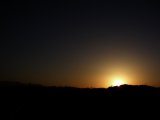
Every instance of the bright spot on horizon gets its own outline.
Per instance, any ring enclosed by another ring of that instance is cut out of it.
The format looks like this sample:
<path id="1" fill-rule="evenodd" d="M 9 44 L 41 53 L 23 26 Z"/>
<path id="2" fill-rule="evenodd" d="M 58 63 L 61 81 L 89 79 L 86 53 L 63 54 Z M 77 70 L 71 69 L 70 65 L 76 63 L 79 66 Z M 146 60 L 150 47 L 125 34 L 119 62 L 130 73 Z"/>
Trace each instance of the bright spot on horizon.
<path id="1" fill-rule="evenodd" d="M 120 78 L 116 78 L 118 79 L 114 79 L 112 82 L 112 86 L 120 86 L 124 84 L 125 84 L 124 79 Z"/>

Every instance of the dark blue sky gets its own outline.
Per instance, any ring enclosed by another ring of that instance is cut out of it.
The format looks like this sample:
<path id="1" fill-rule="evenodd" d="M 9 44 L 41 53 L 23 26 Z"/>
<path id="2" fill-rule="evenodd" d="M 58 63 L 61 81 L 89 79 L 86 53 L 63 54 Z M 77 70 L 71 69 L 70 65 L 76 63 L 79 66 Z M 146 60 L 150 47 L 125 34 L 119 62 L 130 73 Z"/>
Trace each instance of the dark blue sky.
<path id="1" fill-rule="evenodd" d="M 160 85 L 159 77 L 160 59 L 160 44 L 159 40 L 160 36 L 159 32 L 160 30 L 160 11 L 159 4 L 143 1 L 111 1 L 109 2 L 96 0 L 88 1 L 67 1 L 63 0 L 57 1 L 43 1 L 29 0 L 27 1 L 7 1 L 2 4 L 1 11 L 3 12 L 1 17 L 2 35 L 0 49 L 1 58 L 0 63 L 1 73 L 0 80 L 14 80 L 24 82 L 38 83 L 48 85 L 64 85 L 86 87 L 92 86 L 97 87 L 104 87 L 104 82 L 101 76 L 110 76 L 110 71 L 116 75 L 121 70 L 120 74 L 124 73 L 121 71 L 132 71 L 127 75 L 135 79 L 129 83 L 138 84 Z"/>

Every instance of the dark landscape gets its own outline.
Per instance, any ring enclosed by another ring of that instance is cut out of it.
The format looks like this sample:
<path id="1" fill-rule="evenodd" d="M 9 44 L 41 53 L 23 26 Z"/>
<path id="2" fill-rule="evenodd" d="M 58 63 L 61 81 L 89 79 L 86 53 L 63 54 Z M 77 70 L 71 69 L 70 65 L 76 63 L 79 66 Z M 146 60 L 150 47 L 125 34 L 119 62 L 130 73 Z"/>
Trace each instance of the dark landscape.
<path id="1" fill-rule="evenodd" d="M 134 114 L 134 118 L 138 115 L 144 115 L 146 116 L 148 112 L 150 116 L 153 111 L 156 113 L 156 107 L 159 108 L 160 92 L 160 88 L 150 87 L 152 86 L 138 85 L 122 85 L 118 87 L 100 88 L 85 88 L 63 87 L 47 87 L 39 85 L 31 84 L 24 84 L 16 82 L 1 82 L 0 85 L 1 107 L 3 115 L 6 114 L 5 118 L 19 120 L 41 119 L 41 118 L 45 119 L 49 118 L 50 119 L 63 119 L 65 116 L 65 119 L 81 119 L 88 118 L 92 119 L 96 117 L 102 118 L 107 116 L 107 118 L 111 117 L 119 117 L 111 115 L 118 114 L 126 114 L 130 115 Z"/>

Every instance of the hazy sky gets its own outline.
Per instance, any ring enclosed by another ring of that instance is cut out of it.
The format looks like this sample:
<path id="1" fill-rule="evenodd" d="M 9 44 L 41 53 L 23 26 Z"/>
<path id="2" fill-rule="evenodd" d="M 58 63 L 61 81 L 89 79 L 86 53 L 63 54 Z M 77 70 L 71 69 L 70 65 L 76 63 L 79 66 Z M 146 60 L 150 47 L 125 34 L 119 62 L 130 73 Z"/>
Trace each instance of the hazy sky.
<path id="1" fill-rule="evenodd" d="M 119 0 L 115 1 L 113 0 L 109 2 L 97 0 L 86 1 L 80 0 L 75 0 L 71 1 L 65 0 L 54 1 L 29 0 L 25 1 L 8 1 L 2 4 L 1 28 L 2 35 L 0 45 L 0 57 L 1 55 L 0 64 L 0 80 L 7 80 L 36 83 L 48 85 L 86 87 L 105 87 L 109 85 L 112 76 L 121 76 L 126 78 L 127 84 L 139 84 L 160 85 L 160 76 L 159 72 L 160 68 L 160 11 L 159 4 L 155 3 L 146 2 L 146 0 L 136 2 L 129 0 L 123 1 Z"/>

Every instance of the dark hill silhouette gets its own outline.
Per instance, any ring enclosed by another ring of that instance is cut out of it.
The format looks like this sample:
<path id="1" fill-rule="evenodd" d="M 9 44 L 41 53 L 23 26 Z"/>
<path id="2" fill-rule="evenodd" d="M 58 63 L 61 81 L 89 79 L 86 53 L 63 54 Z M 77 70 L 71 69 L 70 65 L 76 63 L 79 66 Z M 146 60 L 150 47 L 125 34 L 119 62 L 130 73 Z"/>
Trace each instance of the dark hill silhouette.
<path id="1" fill-rule="evenodd" d="M 142 112 L 152 111 L 156 112 L 155 106 L 159 108 L 160 94 L 160 88 L 150 86 L 142 85 L 123 85 L 118 87 L 100 88 L 86 88 L 62 87 L 46 87 L 41 85 L 31 84 L 24 84 L 17 82 L 0 82 L 0 95 L 1 101 L 0 105 L 4 115 L 5 115 L 11 119 L 21 120 L 37 119 L 42 118 L 47 119 L 47 117 L 54 119 L 58 118 L 58 120 L 63 118 L 65 115 L 65 119 L 75 119 L 74 115 L 79 118 L 83 119 L 88 117 L 88 119 L 92 119 L 96 117 L 109 117 L 113 113 L 117 114 L 118 113 L 129 112 L 127 111 L 134 112 L 135 116 L 138 110 L 142 115 Z M 133 110 L 136 109 L 136 111 Z"/>

